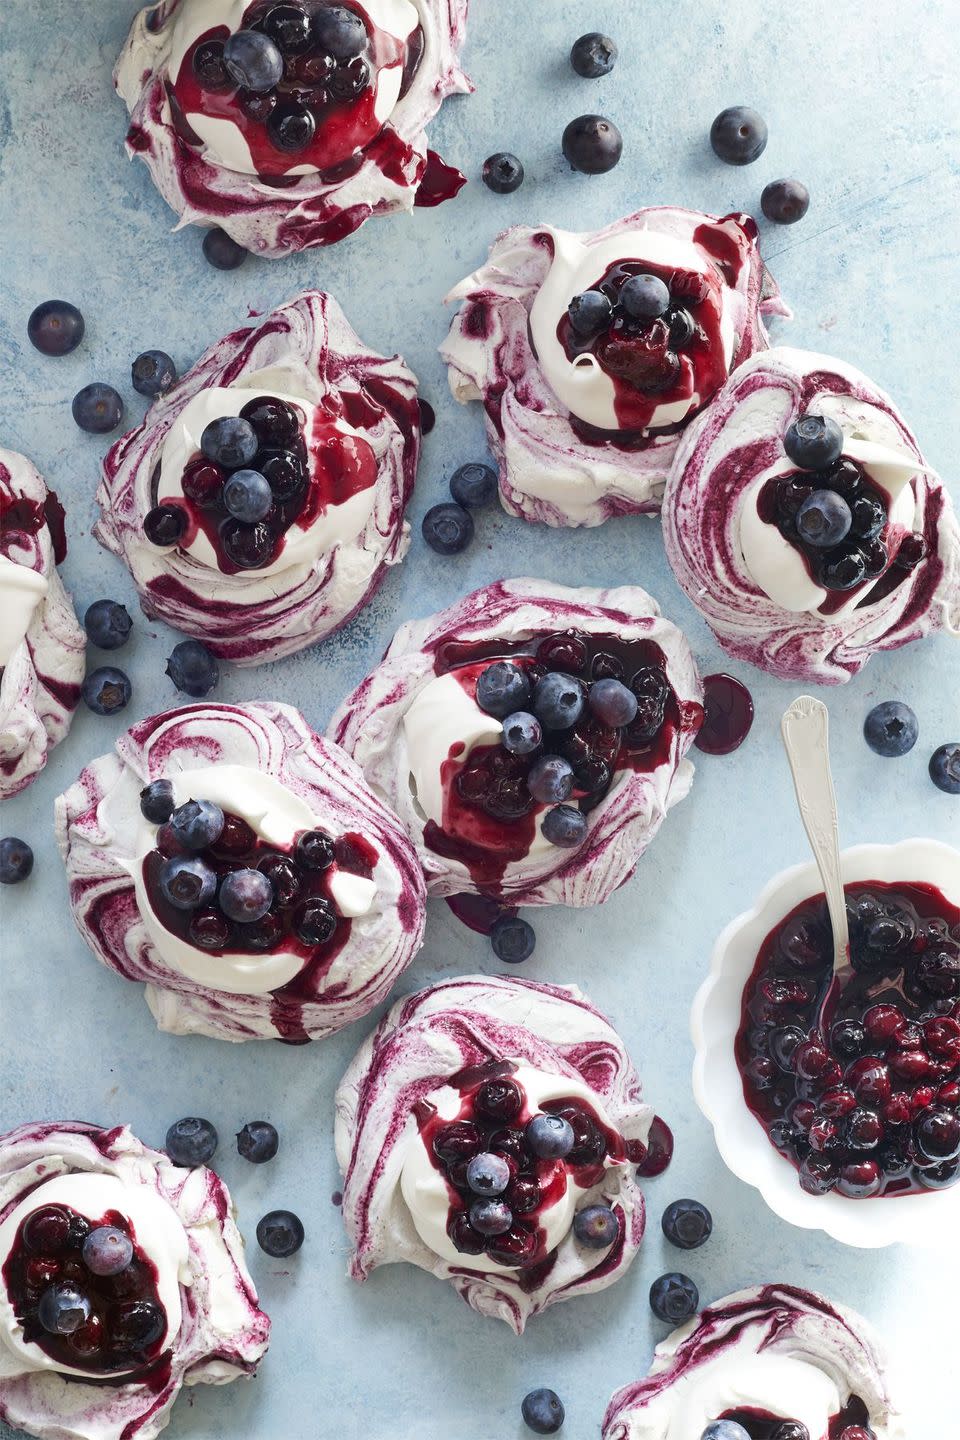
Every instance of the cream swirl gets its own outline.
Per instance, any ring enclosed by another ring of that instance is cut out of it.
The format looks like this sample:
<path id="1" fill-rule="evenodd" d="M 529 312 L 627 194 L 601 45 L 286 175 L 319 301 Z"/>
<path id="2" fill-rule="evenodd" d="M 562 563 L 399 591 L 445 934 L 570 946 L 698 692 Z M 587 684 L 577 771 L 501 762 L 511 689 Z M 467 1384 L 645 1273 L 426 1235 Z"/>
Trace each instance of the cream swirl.
<path id="1" fill-rule="evenodd" d="M 46 577 L 0 553 L 0 669 L 6 666 L 24 640 L 31 626 L 38 607 L 47 595 L 49 587 Z"/>

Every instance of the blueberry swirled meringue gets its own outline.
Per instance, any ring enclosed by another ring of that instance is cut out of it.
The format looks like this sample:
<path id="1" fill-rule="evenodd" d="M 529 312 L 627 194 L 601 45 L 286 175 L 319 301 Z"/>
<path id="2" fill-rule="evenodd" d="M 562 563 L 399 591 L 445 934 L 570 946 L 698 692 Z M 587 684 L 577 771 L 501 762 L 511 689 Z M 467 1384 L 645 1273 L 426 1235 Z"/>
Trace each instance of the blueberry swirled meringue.
<path id="1" fill-rule="evenodd" d="M 146 984 L 146 1000 L 161 1029 L 233 1040 L 279 1038 L 296 1043 L 330 1034 L 358 1018 L 383 999 L 421 944 L 424 920 L 423 879 L 413 850 L 398 821 L 371 792 L 353 760 L 313 732 L 298 711 L 284 705 L 259 701 L 241 706 L 196 705 L 148 718 L 119 738 L 115 752 L 93 762 L 56 804 L 56 831 L 67 870 L 75 922 L 97 958 L 123 976 Z M 263 891 L 254 913 L 223 900 L 222 881 L 232 870 Z M 195 800 L 214 816 L 209 831 L 179 842 L 178 815 Z M 172 873 L 184 855 L 204 883 L 183 895 Z"/>
<path id="2" fill-rule="evenodd" d="M 701 684 L 686 639 L 642 589 L 572 589 L 537 580 L 517 579 L 486 586 L 433 616 L 401 626 L 380 664 L 341 705 L 328 732 L 356 758 L 374 790 L 397 812 L 416 846 L 431 895 L 477 893 L 516 905 L 600 903 L 629 878 L 668 811 L 689 789 L 694 769 L 685 756 L 703 720 Z M 562 714 L 563 730 L 534 722 L 541 743 L 512 754 L 516 714 L 485 712 L 477 697 L 492 674 L 507 672 L 520 697 L 509 701 L 511 711 L 530 711 L 543 678 L 573 699 L 576 714 Z M 618 699 L 628 706 L 619 724 L 606 723 L 593 708 L 598 681 L 616 679 Z"/>
<path id="3" fill-rule="evenodd" d="M 0 1138 L 0 1418 L 31 1435 L 68 1440 L 151 1440 L 167 1426 L 173 1404 L 183 1385 L 220 1384 L 254 1373 L 269 1344 L 270 1322 L 258 1306 L 229 1192 L 212 1170 L 177 1168 L 166 1156 L 143 1145 L 126 1127 L 104 1129 L 78 1122 L 24 1124 Z M 112 1245 L 98 1246 L 95 1231 L 113 1228 Z"/>
<path id="4" fill-rule="evenodd" d="M 114 83 L 130 114 L 126 153 L 145 160 L 155 185 L 181 222 L 220 226 L 244 248 L 271 257 L 337 242 L 358 229 L 369 217 L 436 203 L 457 193 L 465 178 L 428 150 L 425 129 L 447 96 L 473 90 L 458 61 L 467 19 L 467 0 L 349 0 L 349 5 L 330 7 L 329 0 L 298 0 L 283 8 L 264 0 L 162 0 L 138 13 L 115 68 Z M 224 65 L 224 43 L 239 32 L 260 32 L 255 41 L 256 90 L 238 86 Z"/>
<path id="5" fill-rule="evenodd" d="M 759 256 L 755 223 L 747 215 L 714 216 L 670 207 L 643 209 L 598 231 L 577 234 L 547 226 L 510 228 L 495 242 L 486 263 L 452 290 L 447 301 L 463 301 L 441 352 L 448 365 L 451 390 L 460 402 L 482 401 L 486 409 L 488 440 L 500 467 L 501 504 L 509 513 L 557 526 L 594 526 L 615 515 L 657 510 L 680 432 L 738 364 L 768 344 L 762 317 L 789 313 Z M 654 302 L 632 299 L 628 286 L 638 276 L 653 277 Z M 644 309 L 643 317 L 627 313 L 627 304 Z"/>
<path id="6" fill-rule="evenodd" d="M 617 1033 L 576 987 L 539 984 L 506 978 L 475 976 L 434 985 L 397 1003 L 356 1055 L 337 1091 L 335 1141 L 343 1182 L 343 1217 L 354 1249 L 349 1273 L 363 1282 L 378 1265 L 406 1260 L 449 1282 L 473 1308 L 522 1332 L 528 1320 L 555 1302 L 602 1290 L 625 1273 L 642 1239 L 646 1212 L 634 1168 L 644 1157 L 653 1111 L 642 1102 L 639 1079 Z M 494 1229 L 473 1208 L 482 1195 L 472 1190 L 466 1167 L 479 1154 L 510 1173 L 492 1203 L 502 1211 Z M 542 1140 L 532 1140 L 531 1120 L 547 1115 L 564 1118 L 572 1134 L 563 1155 L 545 1155 Z M 575 1216 L 592 1205 L 609 1212 L 610 1233 L 599 1247 L 582 1243 L 573 1229 Z"/>
<path id="7" fill-rule="evenodd" d="M 834 358 L 789 348 L 774 348 L 747 361 L 683 435 L 667 485 L 662 515 L 666 551 L 679 582 L 730 654 L 784 679 L 834 684 L 856 675 L 874 652 L 898 647 L 936 631 L 960 632 L 960 532 L 950 499 L 937 474 L 927 465 L 909 428 L 890 398 L 856 368 Z M 802 468 L 786 454 L 785 439 L 803 417 L 829 422 L 842 453 L 821 467 Z M 839 529 L 821 531 L 827 541 L 846 527 L 843 538 L 833 546 L 805 542 L 799 508 L 807 502 L 817 511 L 825 495 L 830 519 L 839 517 Z"/>
<path id="8" fill-rule="evenodd" d="M 9 798 L 29 784 L 45 766 L 49 750 L 66 735 L 80 697 L 80 686 L 85 670 L 85 638 L 56 567 L 66 555 L 62 508 L 29 459 L 17 453 L 0 448 L 0 800 Z"/>
<path id="9" fill-rule="evenodd" d="M 415 479 L 421 432 L 415 378 L 399 357 L 383 358 L 363 345 L 333 298 L 320 292 L 308 292 L 214 344 L 168 393 L 154 403 L 142 424 L 115 443 L 105 457 L 95 536 L 129 566 L 145 612 L 203 640 L 214 653 L 244 665 L 286 656 L 329 635 L 366 603 L 390 566 L 400 562 L 409 546 L 409 529 L 402 516 Z M 225 487 L 240 455 L 244 473 L 267 479 L 269 508 L 259 521 L 240 519 L 226 508 Z M 200 446 L 209 425 L 228 419 L 241 421 L 241 447 L 216 464 Z"/>
<path id="10" fill-rule="evenodd" d="M 711 1422 L 725 1418 L 743 1426 L 751 1440 L 779 1440 L 788 1440 L 906 1440 L 903 1420 L 889 1393 L 883 1352 L 868 1323 L 854 1312 L 816 1294 L 784 1284 L 771 1284 L 743 1290 L 718 1301 L 658 1344 L 649 1376 L 614 1393 L 603 1421 L 603 1440 L 698 1440 Z"/>

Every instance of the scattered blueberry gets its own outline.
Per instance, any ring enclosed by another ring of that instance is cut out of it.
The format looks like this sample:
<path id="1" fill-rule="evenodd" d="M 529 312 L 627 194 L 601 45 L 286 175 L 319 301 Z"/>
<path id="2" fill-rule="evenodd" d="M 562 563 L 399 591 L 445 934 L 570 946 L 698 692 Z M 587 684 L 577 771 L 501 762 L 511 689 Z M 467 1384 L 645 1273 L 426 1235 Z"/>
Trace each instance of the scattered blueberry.
<path id="1" fill-rule="evenodd" d="M 220 682 L 219 666 L 216 659 L 202 642 L 195 640 L 187 640 L 178 643 L 168 658 L 165 671 L 178 690 L 195 698 L 203 698 Z"/>
<path id="2" fill-rule="evenodd" d="M 607 1249 L 618 1237 L 620 1228 L 616 1213 L 605 1205 L 595 1204 L 584 1207 L 575 1214 L 573 1225 L 574 1234 L 579 1243 L 589 1249 Z"/>
<path id="3" fill-rule="evenodd" d="M 566 760 L 558 756 L 543 756 L 532 765 L 527 776 L 527 785 L 530 792 L 538 802 L 553 805 L 562 804 L 572 792 L 574 779 L 572 767 Z"/>
<path id="4" fill-rule="evenodd" d="M 531 686 L 525 671 L 511 661 L 498 661 L 483 670 L 476 681 L 475 696 L 478 706 L 486 713 L 502 719 L 519 710 L 523 709 L 529 704 L 531 696 Z"/>
<path id="5" fill-rule="evenodd" d="M 132 695 L 132 685 L 126 674 L 117 667 L 105 666 L 95 669 L 87 674 L 81 686 L 81 694 L 85 703 L 96 715 L 107 716 L 119 713 L 129 702 Z"/>
<path id="6" fill-rule="evenodd" d="M 166 352 L 154 349 L 143 352 L 132 362 L 131 373 L 133 389 L 138 393 L 152 398 L 163 395 L 171 388 L 177 377 L 176 365 Z"/>
<path id="7" fill-rule="evenodd" d="M 705 1243 L 712 1233 L 713 1223 L 709 1210 L 700 1202 L 690 1199 L 680 1199 L 670 1204 L 663 1214 L 661 1224 L 664 1235 L 671 1244 L 683 1249 L 694 1249 Z"/>
<path id="8" fill-rule="evenodd" d="M 571 326 L 576 334 L 585 337 L 597 335 L 610 324 L 612 316 L 612 302 L 602 291 L 588 290 L 573 297 L 569 303 L 567 312 Z"/>
<path id="9" fill-rule="evenodd" d="M 172 834 L 179 844 L 189 850 L 199 851 L 215 843 L 223 832 L 225 817 L 222 808 L 212 801 L 191 799 L 173 811 L 169 822 Z"/>
<path id="10" fill-rule="evenodd" d="M 785 179 L 771 182 L 763 189 L 761 196 L 761 211 L 767 219 L 774 223 L 789 225 L 798 222 L 806 215 L 809 205 L 809 191 L 800 181 Z"/>
<path id="11" fill-rule="evenodd" d="M 223 504 L 229 513 L 244 523 L 253 524 L 265 517 L 273 502 L 273 494 L 269 483 L 265 476 L 253 469 L 239 469 L 231 474 L 223 488 Z"/>
<path id="12" fill-rule="evenodd" d="M 482 169 L 483 183 L 493 192 L 499 194 L 509 194 L 517 190 L 524 181 L 524 166 L 518 157 L 509 152 L 498 152 L 485 159 Z"/>
<path id="13" fill-rule="evenodd" d="M 564 1406 L 555 1392 L 547 1388 L 538 1388 L 526 1394 L 521 1405 L 521 1415 L 528 1428 L 539 1434 L 553 1434 L 560 1430 L 564 1422 L 565 1414 Z"/>
<path id="14" fill-rule="evenodd" d="M 542 742 L 542 728 L 535 716 L 527 712 L 519 711 L 505 717 L 503 724 L 502 745 L 508 752 L 519 755 L 532 754 Z"/>
<path id="15" fill-rule="evenodd" d="M 121 604 L 108 599 L 100 599 L 89 606 L 84 617 L 84 624 L 88 640 L 97 647 L 104 650 L 112 650 L 120 648 L 127 643 L 132 626 L 132 620 L 126 608 Z"/>
<path id="16" fill-rule="evenodd" d="M 266 34 L 258 31 L 241 29 L 228 36 L 224 44 L 223 61 L 227 71 L 237 85 L 258 94 L 271 90 L 282 80 L 284 72 L 283 57 L 276 43 Z"/>
<path id="17" fill-rule="evenodd" d="M 459 504 L 451 502 L 442 502 L 429 508 L 422 520 L 422 533 L 426 542 L 437 554 L 450 555 L 462 552 L 474 537 L 474 521 L 468 510 Z"/>
<path id="18" fill-rule="evenodd" d="M 118 1274 L 127 1269 L 133 1258 L 133 1245 L 129 1236 L 117 1227 L 110 1225 L 103 1225 L 91 1230 L 84 1241 L 82 1248 L 83 1263 L 92 1274 L 100 1276 L 110 1276 Z"/>
<path id="19" fill-rule="evenodd" d="M 170 780 L 161 778 L 151 782 L 140 791 L 140 807 L 142 815 L 150 822 L 158 825 L 166 823 L 173 814 L 175 807 L 173 784 Z"/>
<path id="20" fill-rule="evenodd" d="M 590 32 L 579 37 L 571 49 L 570 60 L 573 69 L 581 78 L 597 79 L 609 74 L 614 67 L 618 56 L 618 48 L 613 40 L 599 32 Z"/>
<path id="21" fill-rule="evenodd" d="M 450 478 L 450 491 L 454 501 L 461 506 L 468 509 L 482 508 L 490 504 L 496 495 L 498 486 L 497 473 L 489 466 L 479 463 L 468 463 L 458 468 Z"/>
<path id="22" fill-rule="evenodd" d="M 40 304 L 32 311 L 27 324 L 28 338 L 37 350 L 49 356 L 58 356 L 70 353 L 79 345 L 84 335 L 85 323 L 81 312 L 67 301 L 52 300 Z"/>
<path id="23" fill-rule="evenodd" d="M 506 915 L 500 917 L 492 926 L 490 934 L 491 944 L 496 956 L 504 963 L 517 964 L 526 961 L 534 951 L 536 941 L 535 932 L 530 924 L 517 916 Z"/>
<path id="24" fill-rule="evenodd" d="M 7 885 L 17 884 L 27 879 L 33 870 L 34 856 L 31 845 L 15 836 L 4 836 L 0 841 L 0 884 Z"/>
<path id="25" fill-rule="evenodd" d="M 190 911 L 211 903 L 216 892 L 216 873 L 198 857 L 186 856 L 173 856 L 165 861 L 160 869 L 158 880 L 160 890 L 166 900 L 178 910 Z"/>
<path id="26" fill-rule="evenodd" d="M 689 1277 L 681 1273 L 674 1272 L 665 1274 L 653 1282 L 650 1291 L 649 1299 L 652 1310 L 659 1319 L 667 1323 L 678 1325 L 692 1318 L 698 1309 L 699 1301 L 699 1293 L 695 1284 Z"/>
<path id="27" fill-rule="evenodd" d="M 213 1158 L 219 1143 L 218 1133 L 210 1121 L 199 1117 L 185 1117 L 172 1124 L 167 1131 L 164 1147 L 169 1158 L 174 1164 L 186 1168 L 195 1168 L 206 1164 Z"/>
<path id="28" fill-rule="evenodd" d="M 178 544 L 186 532 L 188 524 L 188 516 L 184 506 L 174 503 L 157 505 L 144 516 L 143 527 L 145 535 L 150 543 L 161 548 L 168 548 Z"/>
<path id="29" fill-rule="evenodd" d="M 928 767 L 931 780 L 941 790 L 949 794 L 960 794 L 960 742 L 949 742 L 938 747 L 931 756 Z"/>
<path id="30" fill-rule="evenodd" d="M 466 1176 L 469 1188 L 476 1194 L 487 1197 L 499 1196 L 507 1189 L 511 1179 L 510 1167 L 504 1157 L 491 1153 L 484 1152 L 473 1157 L 467 1165 Z"/>
<path id="31" fill-rule="evenodd" d="M 244 418 L 227 416 L 213 420 L 203 430 L 200 441 L 200 448 L 205 458 L 229 470 L 239 470 L 250 465 L 256 456 L 260 443 L 252 424 Z"/>
<path id="32" fill-rule="evenodd" d="M 809 413 L 792 422 L 784 438 L 784 449 L 789 459 L 802 470 L 819 470 L 834 464 L 841 457 L 844 439 L 843 431 L 837 422 L 830 417 Z"/>
<path id="33" fill-rule="evenodd" d="M 581 845 L 588 831 L 588 818 L 578 807 L 564 804 L 558 804 L 546 813 L 541 824 L 541 831 L 548 842 L 560 848 L 573 849 Z"/>
<path id="34" fill-rule="evenodd" d="M 916 715 L 910 707 L 900 701 L 888 701 L 875 706 L 867 715 L 863 728 L 864 737 L 868 745 L 878 754 L 890 758 L 902 756 L 911 750 L 917 741 L 919 728 Z"/>
<path id="35" fill-rule="evenodd" d="M 225 271 L 236 269 L 247 259 L 249 252 L 235 241 L 221 227 L 213 227 L 204 234 L 202 245 L 204 257 L 215 268 Z"/>
<path id="36" fill-rule="evenodd" d="M 648 320 L 662 317 L 670 307 L 671 298 L 669 288 L 659 277 L 649 274 L 642 274 L 629 277 L 622 286 L 618 297 L 623 309 L 631 318 Z"/>
<path id="37" fill-rule="evenodd" d="M 550 1159 L 557 1159 L 566 1157 L 574 1147 L 575 1135 L 570 1123 L 562 1116 L 555 1114 L 538 1114 L 533 1116 L 527 1124 L 525 1130 L 526 1143 L 537 1158 Z"/>
<path id="38" fill-rule="evenodd" d="M 82 388 L 74 397 L 72 403 L 72 414 L 77 426 L 88 433 L 105 434 L 115 430 L 120 423 L 123 413 L 123 401 L 118 392 L 111 386 L 102 382 L 93 382 Z"/>
<path id="39" fill-rule="evenodd" d="M 469 1216 L 470 1223 L 481 1235 L 494 1236 L 505 1233 L 511 1226 L 513 1219 L 512 1213 L 508 1205 L 502 1200 L 494 1198 L 476 1200 L 470 1207 Z"/>
<path id="40" fill-rule="evenodd" d="M 588 174 L 605 173 L 614 168 L 621 158 L 623 145 L 621 133 L 613 122 L 602 116 L 590 114 L 578 117 L 569 123 L 564 130 L 562 140 L 562 152 L 573 170 Z"/>
<path id="41" fill-rule="evenodd" d="M 305 1234 L 302 1222 L 295 1213 L 285 1210 L 274 1210 L 263 1216 L 257 1225 L 256 1234 L 258 1243 L 264 1252 L 274 1258 L 286 1258 L 297 1252 L 304 1243 Z"/>
<path id="42" fill-rule="evenodd" d="M 37 1311 L 37 1319 L 46 1332 L 57 1335 L 72 1335 L 91 1317 L 92 1309 L 89 1299 L 71 1285 L 62 1283 L 49 1286 L 41 1295 Z"/>
<path id="43" fill-rule="evenodd" d="M 713 121 L 710 132 L 710 142 L 716 156 L 726 163 L 739 166 L 751 163 L 761 155 L 767 144 L 768 132 L 766 123 L 756 110 L 744 106 L 734 106 L 721 111 Z"/>
<path id="44" fill-rule="evenodd" d="M 226 873 L 221 883 L 218 897 L 220 908 L 229 920 L 242 924 L 251 924 L 263 918 L 270 908 L 274 893 L 272 883 L 266 875 L 257 869 L 243 868 Z"/>
<path id="45" fill-rule="evenodd" d="M 322 830 L 316 829 L 301 833 L 297 841 L 296 850 L 297 861 L 308 869 L 322 872 L 332 864 L 335 856 L 335 848 L 331 837 Z"/>
<path id="46" fill-rule="evenodd" d="M 737 1422 L 727 1419 L 713 1421 L 707 1425 L 699 1440 L 751 1440 L 749 1432 Z"/>
<path id="47" fill-rule="evenodd" d="M 367 33 L 361 16 L 348 7 L 335 5 L 317 9 L 313 19 L 314 38 L 318 46 L 337 60 L 348 60 L 360 54 L 367 46 Z"/>
<path id="48" fill-rule="evenodd" d="M 576 678 L 558 671 L 549 671 L 536 682 L 533 697 L 533 709 L 537 716 L 546 727 L 552 729 L 566 729 L 575 724 L 583 712 L 585 701 L 583 686 Z M 567 796 L 558 796 L 557 799 L 563 799 Z"/>
<path id="49" fill-rule="evenodd" d="M 593 683 L 588 694 L 588 704 L 591 711 L 603 724 L 617 729 L 630 724 L 637 717 L 638 701 L 632 690 L 620 681 L 612 678 L 603 678 Z"/>
<path id="50" fill-rule="evenodd" d="M 268 1162 L 276 1156 L 279 1146 L 279 1136 L 275 1127 L 267 1121 L 258 1120 L 246 1123 L 237 1136 L 237 1149 L 241 1157 L 252 1163 L 257 1164 Z"/>
<path id="51" fill-rule="evenodd" d="M 849 533 L 852 521 L 850 508 L 842 496 L 831 490 L 823 489 L 815 491 L 804 499 L 797 512 L 795 524 L 798 534 L 805 543 L 820 548 L 827 549 L 839 544 Z"/>

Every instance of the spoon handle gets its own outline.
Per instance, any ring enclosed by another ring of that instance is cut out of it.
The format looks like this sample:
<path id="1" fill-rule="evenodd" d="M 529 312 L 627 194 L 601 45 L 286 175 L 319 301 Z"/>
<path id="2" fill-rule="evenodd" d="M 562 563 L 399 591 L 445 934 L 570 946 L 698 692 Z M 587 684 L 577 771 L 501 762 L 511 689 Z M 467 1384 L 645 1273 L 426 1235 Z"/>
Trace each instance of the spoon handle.
<path id="1" fill-rule="evenodd" d="M 791 771 L 801 816 L 823 883 L 834 939 L 834 974 L 848 965 L 849 934 L 840 858 L 838 813 L 829 759 L 829 719 L 827 707 L 822 701 L 810 696 L 801 696 L 791 704 L 782 717 L 781 732 Z"/>

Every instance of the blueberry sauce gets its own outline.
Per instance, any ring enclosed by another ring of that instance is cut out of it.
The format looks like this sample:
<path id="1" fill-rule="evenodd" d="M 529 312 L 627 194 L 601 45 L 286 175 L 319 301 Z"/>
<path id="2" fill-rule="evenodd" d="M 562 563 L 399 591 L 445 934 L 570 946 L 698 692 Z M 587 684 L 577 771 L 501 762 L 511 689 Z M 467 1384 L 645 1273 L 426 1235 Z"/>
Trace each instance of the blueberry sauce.
<path id="1" fill-rule="evenodd" d="M 646 1153 L 637 1159 L 637 1175 L 642 1178 L 655 1178 L 665 1172 L 672 1160 L 674 1149 L 674 1137 L 667 1123 L 659 1116 L 654 1116 L 646 1142 Z"/>
<path id="2" fill-rule="evenodd" d="M 421 397 L 418 402 L 420 413 L 421 434 L 426 435 L 430 434 L 435 427 L 436 421 L 436 414 L 432 405 Z"/>
<path id="3" fill-rule="evenodd" d="M 159 1296 L 157 1268 L 138 1244 L 130 1221 L 114 1210 L 98 1218 L 85 1216 L 65 1205 L 42 1206 L 28 1214 L 21 1223 L 1 1272 L 8 1296 L 27 1342 L 34 1343 L 57 1364 L 104 1376 L 125 1370 L 140 1376 L 161 1361 L 161 1344 L 166 1328 L 166 1316 Z M 107 1276 L 92 1273 L 83 1260 L 83 1243 L 92 1230 L 102 1226 L 113 1226 L 133 1241 L 132 1259 L 120 1272 Z M 88 1313 L 87 1319 L 69 1334 L 51 1333 L 41 1321 L 43 1298 L 59 1287 L 76 1292 Z"/>
<path id="4" fill-rule="evenodd" d="M 0 552 L 6 555 L 10 549 L 18 546 L 17 535 L 36 536 L 45 524 L 50 534 L 55 563 L 60 565 L 66 557 L 65 512 L 55 492 L 48 490 L 42 504 L 14 494 L 10 488 L 11 478 L 5 467 L 0 466 Z"/>
<path id="5" fill-rule="evenodd" d="M 791 1421 L 788 1417 L 752 1407 L 727 1410 L 715 1418 L 732 1421 L 742 1426 L 752 1440 L 782 1440 L 788 1425 L 792 1424 L 798 1427 L 795 1432 L 797 1439 L 808 1433 L 801 1422 Z M 844 1440 L 845 1432 L 859 1430 L 872 1440 L 875 1433 L 869 1425 L 869 1413 L 865 1404 L 859 1396 L 853 1395 L 836 1415 L 830 1417 L 827 1435 L 822 1440 Z M 820 1437 L 808 1436 L 808 1440 L 820 1440 Z M 862 1435 L 857 1435 L 855 1440 L 862 1440 Z"/>
<path id="6" fill-rule="evenodd" d="M 734 752 L 745 740 L 753 724 L 754 708 L 751 694 L 742 682 L 729 675 L 720 673 L 704 677 L 704 721 L 694 740 L 695 745 L 705 753 L 722 756 Z"/>
<path id="7" fill-rule="evenodd" d="M 822 894 L 798 905 L 764 940 L 744 994 L 736 1050 L 746 1102 L 778 1150 L 798 1168 L 801 1186 L 812 1195 L 835 1190 L 848 1197 L 895 1196 L 944 1188 L 960 1180 L 960 910 L 929 884 L 860 882 L 846 886 L 850 933 L 850 966 L 833 983 L 832 935 Z M 826 996 L 821 1030 L 817 1012 Z"/>
<path id="8" fill-rule="evenodd" d="M 517 912 L 489 897 L 466 892 L 444 898 L 449 908 L 461 923 L 478 934 L 489 936 L 498 920 L 504 917 L 513 917 Z"/>
<path id="9" fill-rule="evenodd" d="M 455 197 L 467 182 L 462 172 L 445 162 L 433 150 L 427 150 L 427 163 L 419 182 L 414 201 L 415 208 L 433 208 Z"/>

